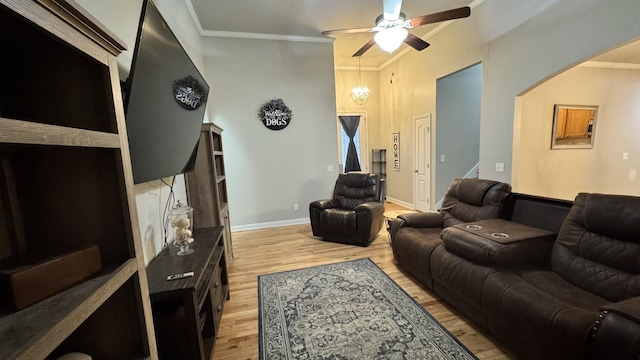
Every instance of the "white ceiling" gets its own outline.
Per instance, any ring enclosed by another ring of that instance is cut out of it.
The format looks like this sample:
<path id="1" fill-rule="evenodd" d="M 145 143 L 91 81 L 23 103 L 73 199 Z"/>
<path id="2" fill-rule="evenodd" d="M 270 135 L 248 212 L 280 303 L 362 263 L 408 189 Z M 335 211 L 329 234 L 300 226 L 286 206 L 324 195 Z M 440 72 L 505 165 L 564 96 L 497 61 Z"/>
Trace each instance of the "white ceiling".
<path id="1" fill-rule="evenodd" d="M 373 27 L 377 16 L 382 13 L 382 0 L 185 0 L 201 33 L 206 36 L 218 36 L 265 39 L 277 39 L 289 41 L 307 41 L 330 42 L 335 38 L 334 49 L 335 67 L 340 68 L 357 68 L 358 61 L 350 56 L 372 38 L 372 33 L 351 34 L 341 34 L 330 37 L 321 36 L 321 32 L 325 30 L 360 27 Z M 473 11 L 475 7 L 486 1 L 496 2 L 500 9 L 499 14 L 484 14 L 484 18 L 479 18 L 486 40 L 490 40 L 510 30 L 559 1 L 554 0 L 403 0 L 402 9 L 408 19 L 419 16 L 465 6 L 472 7 L 471 16 L 483 16 Z M 361 57 L 362 68 L 378 69 L 407 48 L 407 51 L 416 51 L 403 44 L 400 49 L 393 54 L 389 54 L 374 46 Z M 640 49 L 637 45 L 633 50 L 620 53 L 623 59 L 613 55 L 602 55 L 599 61 L 636 63 L 640 63 Z M 440 26 L 446 26 L 446 22 L 426 25 L 410 30 L 414 34 L 430 42 L 432 47 L 438 45 L 429 39 L 430 33 Z M 453 21 L 468 21 L 464 18 Z"/>

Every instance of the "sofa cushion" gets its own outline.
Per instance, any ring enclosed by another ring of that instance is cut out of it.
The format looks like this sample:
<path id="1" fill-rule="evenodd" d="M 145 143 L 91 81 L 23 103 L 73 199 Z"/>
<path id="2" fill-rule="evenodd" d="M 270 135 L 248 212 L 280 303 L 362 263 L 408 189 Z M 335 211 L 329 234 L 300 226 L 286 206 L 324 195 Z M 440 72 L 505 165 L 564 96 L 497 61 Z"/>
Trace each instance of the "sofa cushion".
<path id="1" fill-rule="evenodd" d="M 339 203 L 339 207 L 350 210 L 354 210 L 358 206 L 365 203 L 379 201 L 379 175 L 354 172 L 346 174 L 340 174 L 336 182 L 334 190 L 334 199 Z"/>
<path id="2" fill-rule="evenodd" d="M 511 185 L 497 181 L 481 179 L 454 179 L 444 197 L 441 212 L 444 219 L 444 227 L 451 226 L 457 224 L 500 217 L 504 211 L 507 200 L 511 193 Z"/>
<path id="3" fill-rule="evenodd" d="M 552 270 L 571 283 L 596 294 L 611 301 L 619 301 L 640 295 L 640 235 L 640 198 L 627 196 L 580 193 L 577 197 L 562 227 L 552 252 L 551 261 Z"/>

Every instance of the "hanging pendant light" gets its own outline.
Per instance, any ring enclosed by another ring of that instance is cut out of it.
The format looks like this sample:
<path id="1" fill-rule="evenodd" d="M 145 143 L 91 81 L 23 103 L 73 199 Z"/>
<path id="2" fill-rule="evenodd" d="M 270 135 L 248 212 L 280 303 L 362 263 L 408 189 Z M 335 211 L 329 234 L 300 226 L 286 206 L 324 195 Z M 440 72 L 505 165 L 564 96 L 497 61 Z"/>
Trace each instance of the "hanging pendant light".
<path id="1" fill-rule="evenodd" d="M 351 95 L 352 99 L 356 104 L 361 105 L 365 104 L 368 100 L 370 95 L 369 89 L 366 86 L 362 85 L 361 78 L 360 56 L 358 58 L 358 71 L 359 79 L 358 84 L 352 89 L 352 93 Z"/>

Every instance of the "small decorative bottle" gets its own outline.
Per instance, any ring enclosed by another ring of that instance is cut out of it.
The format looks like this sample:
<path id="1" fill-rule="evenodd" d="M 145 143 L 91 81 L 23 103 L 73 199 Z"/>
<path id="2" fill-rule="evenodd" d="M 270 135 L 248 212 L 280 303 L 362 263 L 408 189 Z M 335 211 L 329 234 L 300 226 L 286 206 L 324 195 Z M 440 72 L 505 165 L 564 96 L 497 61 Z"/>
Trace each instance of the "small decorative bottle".
<path id="1" fill-rule="evenodd" d="M 173 230 L 174 238 L 174 245 L 180 248 L 177 254 L 181 256 L 191 254 L 194 250 L 189 246 L 194 240 L 192 236 L 193 208 L 185 204 L 178 200 L 176 205 L 169 211 L 169 219 Z"/>

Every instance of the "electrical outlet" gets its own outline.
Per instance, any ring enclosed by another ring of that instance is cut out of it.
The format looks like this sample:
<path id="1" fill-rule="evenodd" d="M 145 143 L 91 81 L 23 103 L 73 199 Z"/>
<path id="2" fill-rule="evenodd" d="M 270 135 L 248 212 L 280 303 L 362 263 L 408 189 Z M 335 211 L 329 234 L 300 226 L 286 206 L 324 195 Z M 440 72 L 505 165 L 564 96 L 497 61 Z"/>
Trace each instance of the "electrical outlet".
<path id="1" fill-rule="evenodd" d="M 504 172 L 504 163 L 496 163 L 495 166 L 495 171 L 498 172 Z"/>
<path id="2" fill-rule="evenodd" d="M 445 162 L 445 155 L 441 155 L 440 158 L 440 162 Z"/>
<path id="3" fill-rule="evenodd" d="M 295 211 L 299 210 L 299 207 L 297 203 L 294 203 L 293 206 L 293 210 Z"/>
<path id="4" fill-rule="evenodd" d="M 622 160 L 628 160 L 629 156 L 629 153 L 625 152 L 622 155 Z"/>
<path id="5" fill-rule="evenodd" d="M 332 165 L 328 165 L 327 168 L 327 172 L 332 172 L 334 171 L 334 167 Z"/>

